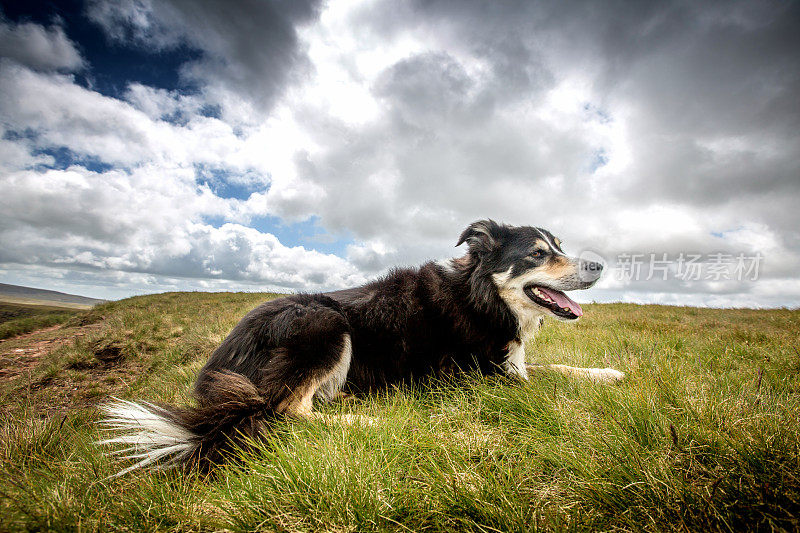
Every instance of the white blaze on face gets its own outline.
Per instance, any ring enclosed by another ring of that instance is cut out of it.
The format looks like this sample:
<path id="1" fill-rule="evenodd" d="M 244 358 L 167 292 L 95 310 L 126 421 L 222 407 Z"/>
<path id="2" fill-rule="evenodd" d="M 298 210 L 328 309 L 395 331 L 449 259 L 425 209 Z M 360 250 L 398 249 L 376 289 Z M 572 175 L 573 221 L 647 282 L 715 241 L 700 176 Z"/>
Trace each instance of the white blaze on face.
<path id="1" fill-rule="evenodd" d="M 517 319 L 520 336 L 523 344 L 533 336 L 538 328 L 542 316 L 552 314 L 530 300 L 523 292 L 524 283 L 518 282 L 523 278 L 511 278 L 511 267 L 506 272 L 493 274 L 492 277 L 499 294 Z"/>

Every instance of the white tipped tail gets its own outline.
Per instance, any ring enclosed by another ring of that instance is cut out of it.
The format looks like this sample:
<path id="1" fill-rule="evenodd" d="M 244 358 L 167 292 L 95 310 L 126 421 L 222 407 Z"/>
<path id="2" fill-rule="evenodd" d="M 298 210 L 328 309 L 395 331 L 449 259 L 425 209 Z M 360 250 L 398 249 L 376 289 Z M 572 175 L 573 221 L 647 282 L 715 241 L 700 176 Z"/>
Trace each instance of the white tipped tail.
<path id="1" fill-rule="evenodd" d="M 135 464 L 122 470 L 112 477 L 117 477 L 160 461 L 159 469 L 174 466 L 194 452 L 197 445 L 197 436 L 182 426 L 168 415 L 168 411 L 147 402 L 137 403 L 114 398 L 114 402 L 100 407 L 108 416 L 100 422 L 109 431 L 122 432 L 121 435 L 98 442 L 99 445 L 123 445 L 128 447 L 111 453 L 116 454 L 125 454 L 124 459 L 139 460 Z"/>

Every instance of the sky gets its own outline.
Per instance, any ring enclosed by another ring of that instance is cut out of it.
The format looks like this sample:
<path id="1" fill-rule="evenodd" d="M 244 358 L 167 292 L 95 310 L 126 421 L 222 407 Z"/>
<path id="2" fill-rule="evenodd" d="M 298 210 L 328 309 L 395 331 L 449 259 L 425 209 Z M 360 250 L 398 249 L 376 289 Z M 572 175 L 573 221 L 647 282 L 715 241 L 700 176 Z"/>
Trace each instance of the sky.
<path id="1" fill-rule="evenodd" d="M 172 290 L 323 291 L 362 284 L 397 267 L 460 256 L 457 237 L 470 222 L 488 217 L 508 224 L 543 226 L 561 238 L 567 253 L 605 260 L 607 273 L 594 288 L 574 295 L 578 301 L 654 303 L 722 307 L 800 307 L 800 1 L 686 1 L 626 2 L 374 0 L 145 0 L 59 1 L 0 1 L 0 281 L 110 299 Z"/>

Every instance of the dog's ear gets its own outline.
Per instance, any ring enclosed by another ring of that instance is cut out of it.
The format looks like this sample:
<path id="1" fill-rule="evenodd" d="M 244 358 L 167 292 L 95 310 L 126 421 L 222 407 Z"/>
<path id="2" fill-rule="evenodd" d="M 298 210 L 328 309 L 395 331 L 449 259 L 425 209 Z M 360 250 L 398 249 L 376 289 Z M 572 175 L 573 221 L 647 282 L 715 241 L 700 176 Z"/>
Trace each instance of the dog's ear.
<path id="1" fill-rule="evenodd" d="M 466 242 L 470 252 L 481 253 L 490 252 L 497 244 L 500 226 L 492 220 L 481 220 L 472 223 L 463 231 L 456 245 L 457 247 Z"/>

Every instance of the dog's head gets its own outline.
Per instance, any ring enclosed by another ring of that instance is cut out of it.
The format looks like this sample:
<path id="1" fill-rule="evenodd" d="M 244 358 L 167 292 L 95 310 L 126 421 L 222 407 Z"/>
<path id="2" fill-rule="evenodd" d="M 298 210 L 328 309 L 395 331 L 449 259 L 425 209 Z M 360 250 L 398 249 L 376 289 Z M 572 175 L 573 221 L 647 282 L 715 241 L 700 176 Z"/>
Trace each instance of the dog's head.
<path id="1" fill-rule="evenodd" d="M 583 313 L 580 305 L 568 297 L 563 291 L 589 288 L 598 280 L 602 271 L 602 264 L 567 256 L 561 248 L 561 241 L 548 231 L 540 228 L 525 226 L 518 227 L 498 224 L 490 219 L 472 223 L 461 235 L 457 246 L 466 242 L 473 260 L 477 262 L 476 272 L 490 276 L 500 296 L 517 315 L 548 315 L 564 321 L 577 320 Z"/>

